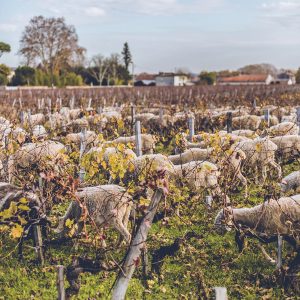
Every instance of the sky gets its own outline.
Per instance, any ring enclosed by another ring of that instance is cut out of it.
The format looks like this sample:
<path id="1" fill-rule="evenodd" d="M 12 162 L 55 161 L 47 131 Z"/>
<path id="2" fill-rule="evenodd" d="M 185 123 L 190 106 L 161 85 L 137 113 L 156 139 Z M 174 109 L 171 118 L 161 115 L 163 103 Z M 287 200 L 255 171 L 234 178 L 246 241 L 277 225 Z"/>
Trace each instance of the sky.
<path id="1" fill-rule="evenodd" d="M 137 73 L 144 71 L 151 73 L 162 71 L 174 71 L 179 68 L 184 68 L 197 73 L 206 70 L 234 70 L 245 65 L 255 63 L 270 63 L 279 68 L 297 69 L 300 65 L 300 0 L 100 0 L 0 0 L 0 40 L 10 44 L 12 48 L 11 53 L 5 54 L 0 58 L 0 62 L 15 67 L 22 63 L 22 58 L 18 55 L 19 41 L 26 25 L 32 17 L 39 15 L 46 17 L 64 17 L 67 24 L 75 26 L 79 39 L 79 45 L 86 48 L 88 58 L 100 53 L 106 55 L 122 51 L 123 43 L 127 41 L 131 50 L 135 67 Z"/>

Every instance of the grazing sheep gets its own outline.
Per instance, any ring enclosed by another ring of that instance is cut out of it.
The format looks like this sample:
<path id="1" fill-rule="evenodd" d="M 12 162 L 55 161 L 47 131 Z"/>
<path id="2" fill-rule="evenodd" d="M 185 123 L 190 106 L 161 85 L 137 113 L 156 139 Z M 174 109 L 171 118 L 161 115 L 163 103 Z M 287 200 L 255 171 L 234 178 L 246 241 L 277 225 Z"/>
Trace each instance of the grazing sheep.
<path id="1" fill-rule="evenodd" d="M 79 201 L 72 201 L 63 217 L 59 219 L 59 224 L 55 231 L 60 234 L 65 231 L 65 223 L 67 219 L 73 219 L 75 223 L 79 223 L 78 230 L 78 234 L 82 229 L 82 223 L 80 220 L 82 213 L 82 206 L 86 207 L 89 218 L 97 225 L 101 227 L 108 225 L 115 228 L 124 238 L 127 243 L 130 243 L 131 235 L 127 229 L 128 221 L 132 205 L 132 198 L 126 191 L 126 189 L 117 185 L 101 185 L 99 186 L 87 187 L 76 193 L 76 196 Z"/>
<path id="2" fill-rule="evenodd" d="M 77 119 L 70 121 L 72 122 L 67 123 L 66 126 L 70 128 L 74 131 L 79 130 L 83 127 L 84 127 L 88 128 L 89 124 L 88 120 L 85 118 L 79 118 L 81 119 Z"/>
<path id="3" fill-rule="evenodd" d="M 286 122 L 273 126 L 268 129 L 268 134 L 271 136 L 278 136 L 293 135 L 297 135 L 299 132 L 299 128 L 295 123 L 289 122 Z"/>
<path id="4" fill-rule="evenodd" d="M 278 177 L 280 178 L 282 173 L 281 168 L 275 161 L 275 152 L 278 148 L 276 144 L 272 142 L 269 138 L 259 138 L 252 140 L 247 140 L 239 142 L 235 145 L 235 149 L 241 149 L 246 155 L 245 163 L 247 163 L 251 168 L 255 170 L 255 178 L 257 183 L 258 181 L 260 173 L 257 171 L 261 170 L 261 173 L 263 180 L 266 180 L 267 174 L 267 166 L 271 166 L 271 167 L 276 169 Z"/>
<path id="5" fill-rule="evenodd" d="M 273 115 L 270 115 L 269 118 L 269 126 L 274 126 L 279 124 L 279 121 L 277 117 Z M 265 116 L 260 116 L 260 117 L 262 121 L 260 124 L 259 128 L 262 129 L 267 125 L 268 125 L 266 119 L 265 121 Z"/>
<path id="6" fill-rule="evenodd" d="M 279 155 L 283 157 L 284 159 L 288 159 L 293 158 L 299 155 L 300 151 L 300 136 L 298 135 L 287 135 L 283 136 L 280 136 L 272 138 L 271 141 L 277 145 L 278 149 L 277 151 Z"/>
<path id="7" fill-rule="evenodd" d="M 85 141 L 86 147 L 88 147 L 96 145 L 98 142 L 98 138 L 97 134 L 93 131 L 86 131 L 85 137 Z M 73 143 L 77 145 L 79 148 L 81 141 L 82 137 L 82 133 L 81 132 L 79 133 L 73 133 L 67 134 L 66 139 L 66 143 L 69 144 Z"/>
<path id="8" fill-rule="evenodd" d="M 69 116 L 71 120 L 74 120 L 82 118 L 84 115 L 81 109 L 79 108 L 77 109 L 73 109 L 69 110 Z"/>
<path id="9" fill-rule="evenodd" d="M 183 179 L 186 179 L 188 185 L 190 189 L 196 191 L 202 188 L 209 189 L 212 193 L 212 195 L 220 195 L 220 188 L 218 183 L 218 179 L 220 175 L 218 168 L 215 164 L 206 161 L 202 162 L 193 161 L 186 164 L 174 166 L 174 175 L 171 177 L 176 181 Z"/>
<path id="10" fill-rule="evenodd" d="M 259 128 L 262 120 L 260 116 L 252 115 L 244 115 L 246 116 L 234 117 L 232 119 L 232 126 L 233 130 L 244 129 L 249 129 L 255 131 Z"/>
<path id="11" fill-rule="evenodd" d="M 193 149 L 188 149 L 184 152 L 180 154 L 167 156 L 169 157 L 167 158 L 175 165 L 184 164 L 193 161 L 202 161 L 209 160 L 209 158 L 211 155 L 213 151 L 213 148 L 202 149 L 200 148 L 191 148 Z"/>
<path id="12" fill-rule="evenodd" d="M 25 144 L 12 155 L 8 158 L 8 172 L 9 182 L 12 182 L 13 176 L 15 171 L 19 168 L 27 168 L 35 164 L 39 164 L 42 161 L 48 159 L 55 158 L 61 153 L 65 150 L 65 146 L 60 143 L 52 141 L 46 141 L 39 143 L 31 143 Z"/>
<path id="13" fill-rule="evenodd" d="M 44 126 L 40 125 L 37 125 L 33 127 L 32 131 L 32 135 L 37 138 L 43 138 L 47 136 L 47 132 Z"/>
<path id="14" fill-rule="evenodd" d="M 24 114 L 24 122 L 28 124 L 28 125 L 32 127 L 38 125 L 43 125 L 45 122 L 45 115 L 41 113 L 31 115 L 26 112 Z"/>
<path id="15" fill-rule="evenodd" d="M 114 110 L 112 111 L 105 111 L 101 113 L 101 117 L 104 118 L 105 118 L 109 121 L 108 122 L 112 120 L 113 119 L 122 119 L 122 116 L 120 112 Z"/>
<path id="16" fill-rule="evenodd" d="M 291 190 L 296 190 L 300 185 L 300 171 L 296 171 L 291 173 L 282 179 L 281 184 L 280 184 L 282 192 L 286 193 L 287 192 Z"/>
<path id="17" fill-rule="evenodd" d="M 5 118 L 1 116 L 0 117 L 0 125 L 6 126 L 10 126 L 11 125 L 10 121 Z"/>
<path id="18" fill-rule="evenodd" d="M 300 234 L 300 195 L 297 195 L 289 197 L 283 197 L 278 200 L 274 200 L 272 199 L 254 207 L 250 208 L 230 208 L 222 209 L 216 216 L 214 224 L 219 234 L 223 234 L 230 229 L 230 227 L 234 225 L 237 230 L 245 229 L 247 234 L 251 236 L 256 237 L 265 242 L 270 241 L 273 239 L 277 239 L 278 234 L 283 236 L 286 240 L 290 242 L 295 246 L 299 240 Z"/>
<path id="19" fill-rule="evenodd" d="M 258 136 L 253 130 L 245 129 L 243 130 L 236 130 L 232 131 L 232 134 L 237 136 L 241 136 L 252 139 L 255 138 L 259 137 Z"/>
<path id="20" fill-rule="evenodd" d="M 153 135 L 149 134 L 141 134 L 142 148 L 143 155 L 144 154 L 152 154 L 155 148 L 156 139 Z M 128 137 L 120 137 L 112 141 L 108 142 L 105 143 L 109 144 L 113 143 L 117 144 L 119 143 L 122 144 L 127 144 L 132 143 L 134 146 L 136 143 L 136 138 L 135 136 L 132 136 Z"/>
<path id="21" fill-rule="evenodd" d="M 282 116 L 281 122 L 283 123 L 284 122 L 289 122 L 296 123 L 297 119 L 297 115 L 296 113 L 292 113 L 294 114 Z"/>

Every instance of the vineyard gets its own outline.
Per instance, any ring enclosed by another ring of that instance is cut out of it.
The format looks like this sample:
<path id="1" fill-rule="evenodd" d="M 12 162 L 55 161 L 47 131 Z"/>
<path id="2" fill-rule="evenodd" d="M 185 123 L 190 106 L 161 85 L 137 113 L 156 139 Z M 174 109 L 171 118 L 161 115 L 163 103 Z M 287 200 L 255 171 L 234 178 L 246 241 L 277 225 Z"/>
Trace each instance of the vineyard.
<path id="1" fill-rule="evenodd" d="M 300 292 L 300 254 L 299 249 L 300 227 L 300 167 L 299 163 L 300 141 L 300 90 L 297 86 L 208 87 L 204 86 L 169 88 L 152 87 L 33 89 L 0 90 L 0 238 L 0 299 L 228 299 L 298 299 Z"/>

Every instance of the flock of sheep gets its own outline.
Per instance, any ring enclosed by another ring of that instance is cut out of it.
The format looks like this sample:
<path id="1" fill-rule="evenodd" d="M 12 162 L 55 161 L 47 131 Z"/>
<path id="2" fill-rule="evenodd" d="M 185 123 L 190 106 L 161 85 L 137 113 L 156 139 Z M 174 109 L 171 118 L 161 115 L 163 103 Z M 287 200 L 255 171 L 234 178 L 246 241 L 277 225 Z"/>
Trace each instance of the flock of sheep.
<path id="1" fill-rule="evenodd" d="M 19 170 L 35 167 L 43 161 L 55 161 L 62 153 L 70 154 L 74 147 L 80 152 L 80 159 L 89 156 L 102 156 L 108 171 L 112 162 L 111 157 L 126 157 L 125 173 L 122 179 L 112 178 L 109 172 L 105 174 L 107 183 L 91 186 L 82 185 L 77 191 L 64 216 L 60 217 L 56 232 L 63 235 L 66 231 L 66 220 L 71 219 L 78 223 L 77 232 L 81 231 L 83 227 L 82 215 L 87 214 L 97 227 L 110 226 L 120 233 L 124 240 L 130 245 L 131 235 L 128 225 L 130 216 L 135 208 L 135 200 L 127 185 L 133 177 L 137 186 L 140 179 L 162 173 L 166 181 L 180 187 L 187 186 L 192 194 L 203 191 L 212 196 L 221 209 L 215 219 L 216 232 L 223 233 L 233 227 L 238 231 L 248 230 L 262 241 L 267 241 L 280 235 L 297 248 L 300 234 L 300 195 L 288 196 L 300 186 L 300 169 L 282 178 L 282 163 L 298 158 L 300 151 L 300 138 L 295 107 L 268 107 L 252 109 L 245 107 L 230 111 L 227 107 L 211 109 L 205 112 L 177 111 L 172 113 L 166 108 L 142 108 L 139 113 L 128 115 L 128 107 L 105 107 L 97 111 L 90 107 L 74 109 L 63 107 L 54 112 L 32 114 L 27 112 L 22 113 L 21 122 L 0 116 L 0 138 L 2 149 L 0 164 L 3 186 L 12 186 L 17 182 Z M 234 183 L 242 189 L 245 197 L 249 197 L 249 185 L 266 181 L 271 176 L 284 197 L 278 198 L 262 199 L 260 204 L 251 208 L 232 208 L 230 196 L 222 183 L 225 177 L 227 183 Z M 141 146 L 142 156 L 137 156 L 135 151 L 137 139 L 135 135 L 118 137 L 114 139 L 104 141 L 99 134 L 116 125 L 116 120 L 123 120 L 127 125 L 140 121 L 146 133 L 141 134 Z M 171 128 L 175 128 L 177 140 L 176 151 L 169 155 L 158 153 L 156 146 L 161 136 L 150 134 L 152 128 L 158 133 Z M 204 127 L 190 139 L 187 132 L 181 129 L 190 117 Z M 226 120 L 229 110 L 232 115 L 232 131 L 228 133 L 226 129 Z M 17 141 L 18 147 L 7 154 L 7 146 L 11 140 Z M 150 201 L 156 187 L 148 184 L 146 194 Z M 0 211 L 8 207 L 5 201 L 12 198 L 8 196 L 1 200 Z M 266 108 L 269 113 L 267 120 L 264 115 Z M 49 132 L 60 132 L 54 136 Z M 180 207 L 175 210 L 180 214 Z M 120 144 L 126 146 L 121 149 Z"/>

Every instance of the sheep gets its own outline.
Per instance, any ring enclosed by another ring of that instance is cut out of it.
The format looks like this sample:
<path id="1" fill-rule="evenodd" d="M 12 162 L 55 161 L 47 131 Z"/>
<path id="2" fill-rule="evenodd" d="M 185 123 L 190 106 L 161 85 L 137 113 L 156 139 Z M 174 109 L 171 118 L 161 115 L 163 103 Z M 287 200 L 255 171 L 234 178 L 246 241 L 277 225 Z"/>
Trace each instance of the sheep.
<path id="1" fill-rule="evenodd" d="M 245 130 L 236 130 L 232 131 L 232 134 L 237 136 L 241 136 L 252 139 L 255 138 L 259 137 L 258 136 L 255 132 L 255 131 L 247 129 L 243 129 Z"/>
<path id="2" fill-rule="evenodd" d="M 234 130 L 241 129 L 248 129 L 256 131 L 260 126 L 262 120 L 261 117 L 254 115 L 244 115 L 246 116 L 234 117 L 232 119 L 232 127 Z"/>
<path id="3" fill-rule="evenodd" d="M 249 165 L 251 167 L 255 170 L 255 180 L 258 184 L 258 170 L 261 169 L 262 173 L 262 177 L 265 182 L 267 175 L 266 173 L 267 171 L 267 166 L 271 166 L 273 168 L 277 171 L 278 178 L 281 178 L 282 171 L 280 166 L 276 163 L 275 158 L 275 152 L 278 148 L 276 144 L 272 142 L 269 138 L 259 138 L 252 140 L 247 140 L 238 142 L 235 146 L 235 149 L 241 149 L 246 155 L 246 161 Z"/>
<path id="4" fill-rule="evenodd" d="M 267 122 L 265 118 L 265 116 L 260 116 L 260 117 L 262 121 L 260 124 L 259 129 L 263 129 L 266 125 L 273 126 L 278 125 L 279 123 L 279 121 L 277 117 L 273 115 L 269 115 L 269 124 L 267 124 Z"/>
<path id="5" fill-rule="evenodd" d="M 0 117 L 0 125 L 7 126 L 11 126 L 11 125 L 10 121 L 5 118 L 1 116 Z"/>
<path id="6" fill-rule="evenodd" d="M 58 226 L 55 230 L 56 233 L 61 234 L 65 231 L 65 223 L 67 219 L 73 219 L 75 224 L 78 223 L 78 234 L 82 229 L 82 223 L 80 219 L 83 211 L 82 207 L 86 207 L 88 215 L 93 222 L 100 227 L 107 225 L 114 227 L 124 238 L 129 245 L 131 239 L 131 235 L 127 229 L 128 221 L 132 205 L 132 198 L 126 191 L 126 189 L 117 185 L 100 185 L 96 186 L 87 187 L 76 193 L 77 201 L 72 201 L 63 217 L 59 218 L 59 222 Z"/>
<path id="7" fill-rule="evenodd" d="M 60 143 L 48 140 L 50 141 L 46 141 L 39 143 L 31 143 L 25 144 L 20 148 L 12 155 L 8 159 L 8 172 L 9 182 L 12 182 L 14 172 L 20 167 L 23 168 L 27 168 L 35 164 L 37 164 L 44 160 L 48 158 L 55 158 L 61 153 L 66 150 L 64 145 Z"/>
<path id="8" fill-rule="evenodd" d="M 98 147 L 92 147 L 87 153 L 87 155 L 95 155 L 100 154 L 102 158 L 108 167 L 108 170 L 111 170 L 111 163 L 112 163 L 111 159 L 117 162 L 119 166 L 122 165 L 123 169 L 128 171 L 129 173 L 133 168 L 134 170 L 134 161 L 137 157 L 135 153 L 130 149 L 124 147 L 124 150 L 120 147 L 109 147 L 105 149 L 102 146 Z"/>
<path id="9" fill-rule="evenodd" d="M 32 135 L 37 138 L 43 138 L 47 136 L 47 132 L 44 126 L 40 125 L 37 125 L 33 127 L 32 131 Z"/>
<path id="10" fill-rule="evenodd" d="M 282 117 L 281 121 L 282 123 L 285 122 L 289 122 L 296 123 L 297 119 L 297 115 L 298 114 L 294 113 L 290 115 L 286 115 Z"/>
<path id="11" fill-rule="evenodd" d="M 293 135 L 297 135 L 299 132 L 299 128 L 295 123 L 289 122 L 286 122 L 270 127 L 267 131 L 269 135 L 274 137 L 275 136 Z"/>
<path id="12" fill-rule="evenodd" d="M 45 122 L 45 115 L 41 113 L 35 114 L 30 115 L 30 114 L 25 112 L 24 115 L 24 122 L 30 126 L 32 127 L 38 125 L 43 125 Z"/>
<path id="13" fill-rule="evenodd" d="M 267 242 L 271 241 L 277 238 L 277 235 L 281 235 L 290 243 L 295 246 L 299 240 L 300 234 L 300 195 L 295 195 L 290 197 L 282 197 L 276 201 L 272 199 L 254 207 L 250 208 L 230 208 L 222 209 L 216 216 L 214 224 L 216 229 L 219 234 L 223 234 L 231 228 L 233 224 L 237 231 L 241 229 L 248 229 L 247 234 L 258 238 L 262 241 Z M 242 250 L 242 242 L 240 239 L 239 249 Z M 240 238 L 239 231 L 237 237 Z"/>
<path id="14" fill-rule="evenodd" d="M 69 110 L 69 116 L 71 120 L 75 120 L 79 118 L 82 118 L 84 115 L 81 109 L 79 108 L 77 109 L 73 109 Z"/>
<path id="15" fill-rule="evenodd" d="M 202 149 L 200 148 L 191 148 L 193 149 L 189 149 L 182 153 L 181 154 L 173 155 L 168 156 L 169 160 L 175 165 L 184 164 L 193 161 L 201 161 L 208 160 L 211 155 L 213 151 L 213 148 Z"/>
<path id="16" fill-rule="evenodd" d="M 81 119 L 77 119 L 73 120 L 66 124 L 66 126 L 70 128 L 74 131 L 76 130 L 80 130 L 83 126 L 84 127 L 88 128 L 89 127 L 89 123 L 87 119 L 85 118 L 79 118 Z"/>
<path id="17" fill-rule="evenodd" d="M 111 121 L 113 119 L 122 119 L 122 116 L 120 112 L 114 110 L 112 111 L 105 111 L 101 113 L 101 117 L 104 118 L 105 118 L 109 121 Z"/>
<path id="18" fill-rule="evenodd" d="M 149 134 L 141 134 L 142 148 L 142 152 L 145 154 L 152 154 L 155 148 L 156 139 L 153 135 Z M 132 136 L 128 137 L 120 137 L 112 141 L 108 142 L 105 143 L 109 144 L 113 143 L 117 144 L 119 143 L 122 144 L 126 144 L 131 143 L 135 145 L 136 143 L 136 138 L 135 136 Z"/>
<path id="19" fill-rule="evenodd" d="M 186 179 L 189 187 L 192 191 L 197 191 L 201 188 L 206 188 L 211 190 L 213 196 L 216 195 L 220 195 L 220 188 L 218 183 L 218 179 L 220 175 L 218 168 L 215 164 L 206 161 L 202 162 L 192 161 L 188 163 L 181 165 L 175 165 L 173 175 L 171 172 L 171 177 L 176 181 L 182 179 Z"/>
<path id="20" fill-rule="evenodd" d="M 87 147 L 89 147 L 97 144 L 98 143 L 98 139 L 97 134 L 93 131 L 86 131 L 85 138 L 85 142 Z M 79 147 L 82 139 L 82 133 L 70 133 L 69 135 L 68 133 L 65 139 L 66 143 L 69 144 L 73 143 L 77 145 Z"/>
<path id="21" fill-rule="evenodd" d="M 284 136 L 280 136 L 272 138 L 271 139 L 272 142 L 276 144 L 278 148 L 277 153 L 285 159 L 288 159 L 293 158 L 299 155 L 300 151 L 300 136 L 298 135 L 286 135 Z"/>
<path id="22" fill-rule="evenodd" d="M 294 171 L 282 179 L 281 184 L 280 182 L 281 191 L 285 193 L 290 191 L 291 190 L 297 190 L 297 189 L 300 185 L 300 171 Z"/>

